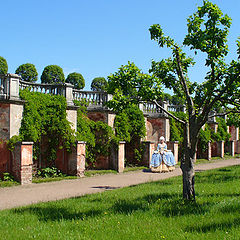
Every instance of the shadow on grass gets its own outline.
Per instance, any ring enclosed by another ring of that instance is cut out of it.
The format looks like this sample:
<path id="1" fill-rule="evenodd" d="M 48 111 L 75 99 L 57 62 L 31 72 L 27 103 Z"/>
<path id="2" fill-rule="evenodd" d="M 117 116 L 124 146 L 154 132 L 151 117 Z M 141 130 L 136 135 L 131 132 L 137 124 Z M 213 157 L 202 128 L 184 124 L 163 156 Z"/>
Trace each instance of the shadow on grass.
<path id="1" fill-rule="evenodd" d="M 76 219 L 80 220 L 84 220 L 87 218 L 95 217 L 102 214 L 102 211 L 96 210 L 91 210 L 83 212 L 75 212 L 71 211 L 70 212 L 68 208 L 48 207 L 41 207 L 35 206 L 37 207 L 29 207 L 21 209 L 18 209 L 12 210 L 14 213 L 21 214 L 27 213 L 36 215 L 38 217 L 39 221 L 51 221 L 70 220 Z"/>
<path id="2" fill-rule="evenodd" d="M 217 171 L 213 174 L 210 173 L 201 175 L 197 175 L 196 177 L 196 181 L 199 183 L 216 183 L 228 181 L 240 180 L 240 176 L 236 174 L 234 169 L 221 168 L 223 169 L 214 170 Z"/>
<path id="3" fill-rule="evenodd" d="M 204 224 L 201 226 L 195 226 L 197 225 L 186 227 L 185 230 L 187 232 L 201 232 L 205 233 L 210 232 L 215 232 L 217 230 L 224 230 L 228 231 L 232 228 L 235 228 L 240 226 L 240 219 L 239 217 L 237 218 L 232 219 L 234 220 L 229 220 L 221 222 L 210 223 Z"/>
<path id="4" fill-rule="evenodd" d="M 133 200 L 133 201 L 122 200 L 118 200 L 113 206 L 112 209 L 115 213 L 125 214 L 127 215 L 132 213 L 136 211 L 144 211 L 144 212 L 149 210 L 149 207 L 145 205 L 142 201 L 137 201 Z"/>

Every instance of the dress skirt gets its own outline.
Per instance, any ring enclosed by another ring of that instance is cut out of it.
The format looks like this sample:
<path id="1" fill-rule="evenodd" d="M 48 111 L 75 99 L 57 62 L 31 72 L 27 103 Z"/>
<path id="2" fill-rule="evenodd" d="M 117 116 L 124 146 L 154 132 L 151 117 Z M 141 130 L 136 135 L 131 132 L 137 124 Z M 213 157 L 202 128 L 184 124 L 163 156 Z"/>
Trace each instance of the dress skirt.
<path id="1" fill-rule="evenodd" d="M 157 151 L 153 151 L 155 152 L 153 153 L 150 165 L 152 173 L 153 172 L 167 172 L 172 171 L 175 169 L 174 165 L 176 165 L 175 159 L 172 152 L 170 151 L 165 152 L 162 154 Z"/>

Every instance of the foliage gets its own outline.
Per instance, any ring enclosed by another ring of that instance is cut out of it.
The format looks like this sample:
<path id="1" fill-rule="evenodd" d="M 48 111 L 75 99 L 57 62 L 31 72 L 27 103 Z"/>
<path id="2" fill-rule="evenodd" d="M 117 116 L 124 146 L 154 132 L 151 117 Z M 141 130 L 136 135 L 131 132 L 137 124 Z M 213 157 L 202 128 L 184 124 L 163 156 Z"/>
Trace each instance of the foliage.
<path id="1" fill-rule="evenodd" d="M 21 76 L 23 80 L 29 82 L 33 82 L 37 81 L 38 75 L 35 65 L 30 63 L 26 63 L 21 65 L 16 69 L 15 73 Z"/>
<path id="2" fill-rule="evenodd" d="M 145 137 L 146 133 L 145 121 L 144 118 L 143 113 L 136 104 L 131 104 L 126 108 L 117 114 L 114 123 L 114 127 L 116 132 L 116 136 L 122 141 L 130 142 L 132 140 L 139 138 Z"/>
<path id="3" fill-rule="evenodd" d="M 158 80 L 154 76 L 147 74 L 142 73 L 142 71 L 133 63 L 128 62 L 127 66 L 122 65 L 117 72 L 108 76 L 108 93 L 113 94 L 113 102 L 115 99 L 115 94 L 117 98 L 117 102 L 124 102 L 126 106 L 129 103 L 133 103 L 137 104 L 141 100 L 158 99 L 162 97 L 162 89 Z M 119 110 L 116 105 L 115 109 L 110 100 L 110 106 L 115 110 Z"/>
<path id="4" fill-rule="evenodd" d="M 110 147 L 118 141 L 118 140 L 115 136 L 112 128 L 105 123 L 100 121 L 96 122 L 90 120 L 87 116 L 86 106 L 86 102 L 74 101 L 74 102 L 79 108 L 78 107 L 77 118 L 77 139 L 86 142 L 86 160 L 87 164 L 93 165 L 93 167 L 96 161 L 98 156 L 102 155 L 105 156 L 109 155 Z"/>
<path id="5" fill-rule="evenodd" d="M 44 68 L 44 69 L 41 76 L 41 82 L 44 83 L 52 84 L 53 83 L 61 84 L 65 82 L 65 78 L 64 75 L 63 70 L 60 66 L 56 65 L 49 65 Z"/>
<path id="6" fill-rule="evenodd" d="M 8 70 L 8 65 L 6 59 L 0 56 L 0 74 L 4 74 L 3 75 L 7 74 Z"/>
<path id="7" fill-rule="evenodd" d="M 130 142 L 131 138 L 130 131 L 131 128 L 128 116 L 126 112 L 127 111 L 123 111 L 117 114 L 116 115 L 114 122 L 114 127 L 116 136 L 118 137 L 120 141 L 123 141 Z"/>
<path id="8" fill-rule="evenodd" d="M 35 176 L 44 178 L 55 177 L 62 177 L 63 175 L 60 170 L 59 170 L 55 167 L 46 167 L 48 168 L 43 168 L 38 170 L 37 173 L 37 175 Z"/>
<path id="9" fill-rule="evenodd" d="M 107 89 L 108 84 L 107 80 L 103 77 L 97 77 L 93 79 L 91 85 L 91 90 L 94 91 L 106 91 Z"/>
<path id="10" fill-rule="evenodd" d="M 182 124 L 178 122 L 172 118 L 170 118 L 170 141 L 178 141 L 180 146 L 182 144 L 184 135 L 183 130 Z M 172 114 L 182 120 L 186 120 L 187 118 L 187 114 L 183 112 L 171 112 Z"/>
<path id="11" fill-rule="evenodd" d="M 202 153 L 206 151 L 208 147 L 208 143 L 212 140 L 211 135 L 211 130 L 209 126 L 207 125 L 209 124 L 205 124 L 205 129 L 202 129 L 201 127 L 199 134 L 199 141 L 198 143 L 199 149 Z"/>
<path id="12" fill-rule="evenodd" d="M 6 172 L 4 173 L 3 174 L 3 181 L 7 181 L 12 182 L 14 181 L 14 178 L 10 173 Z"/>
<path id="13" fill-rule="evenodd" d="M 229 126 L 231 126 L 240 127 L 240 114 L 238 113 L 232 113 L 228 115 L 227 124 Z"/>
<path id="14" fill-rule="evenodd" d="M 84 88 L 85 86 L 85 81 L 82 75 L 82 74 L 75 72 L 71 73 L 67 76 L 66 81 L 66 83 L 72 83 L 70 84 L 74 85 L 75 90 L 76 89 L 80 89 L 79 90 Z"/>
<path id="15" fill-rule="evenodd" d="M 228 132 L 227 124 L 225 120 L 226 119 L 220 118 L 216 118 L 216 120 L 218 124 L 217 133 L 212 132 L 212 139 L 216 141 L 223 141 L 228 142 L 231 136 Z"/>
<path id="16" fill-rule="evenodd" d="M 71 151 L 71 147 L 75 142 L 76 138 L 69 122 L 66 117 L 66 111 L 67 105 L 66 100 L 63 96 L 29 92 L 29 91 L 25 89 L 20 92 L 20 98 L 26 101 L 24 105 L 23 118 L 21 123 L 20 132 L 19 136 L 15 136 L 10 139 L 9 144 L 9 148 L 12 149 L 17 141 L 34 141 L 35 157 L 37 157 L 40 153 L 40 145 L 43 140 L 47 138 L 47 143 L 46 160 L 50 165 L 54 166 L 54 162 L 56 158 L 56 152 L 59 147 L 63 146 L 68 150 L 66 151 Z"/>

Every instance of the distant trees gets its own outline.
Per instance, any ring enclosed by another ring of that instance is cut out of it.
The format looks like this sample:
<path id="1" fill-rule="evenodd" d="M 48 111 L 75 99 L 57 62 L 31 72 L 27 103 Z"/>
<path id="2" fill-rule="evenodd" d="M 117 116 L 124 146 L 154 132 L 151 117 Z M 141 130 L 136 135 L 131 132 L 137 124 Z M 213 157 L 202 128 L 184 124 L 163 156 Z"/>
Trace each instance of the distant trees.
<path id="1" fill-rule="evenodd" d="M 107 80 L 103 77 L 97 77 L 93 79 L 91 85 L 91 90 L 94 91 L 106 91 L 107 89 L 107 84 L 108 86 Z"/>
<path id="2" fill-rule="evenodd" d="M 35 65 L 30 63 L 26 63 L 21 65 L 16 69 L 15 73 L 21 76 L 23 80 L 29 82 L 33 82 L 37 81 L 38 75 Z"/>
<path id="3" fill-rule="evenodd" d="M 60 66 L 56 65 L 49 65 L 44 68 L 44 69 L 41 76 L 41 82 L 44 83 L 64 83 L 65 81 L 65 79 L 64 75 L 63 70 Z"/>
<path id="4" fill-rule="evenodd" d="M 0 56 L 0 74 L 7 74 L 8 70 L 8 65 L 6 59 Z"/>
<path id="5" fill-rule="evenodd" d="M 74 85 L 74 88 L 79 89 L 83 89 L 85 86 L 85 81 L 82 75 L 82 74 L 76 72 L 72 72 L 74 73 L 71 73 L 67 76 L 66 81 L 68 83 L 72 83 L 70 84 Z"/>

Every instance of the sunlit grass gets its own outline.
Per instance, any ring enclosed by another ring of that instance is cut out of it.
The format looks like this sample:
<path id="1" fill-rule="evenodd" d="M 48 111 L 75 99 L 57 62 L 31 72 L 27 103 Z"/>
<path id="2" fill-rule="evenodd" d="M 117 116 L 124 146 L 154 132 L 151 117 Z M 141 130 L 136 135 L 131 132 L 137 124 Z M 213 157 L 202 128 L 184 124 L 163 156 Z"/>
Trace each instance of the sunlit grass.
<path id="1" fill-rule="evenodd" d="M 239 239 L 240 233 L 240 219 L 239 215 L 240 205 L 240 166 L 231 167 L 196 173 L 196 186 L 197 198 L 196 203 L 184 203 L 181 197 L 182 185 L 182 181 L 181 177 L 176 177 L 162 181 L 149 183 L 121 189 L 114 190 L 82 197 L 53 202 L 38 204 L 12 210 L 5 210 L 0 212 L 0 232 L 4 239 Z"/>

